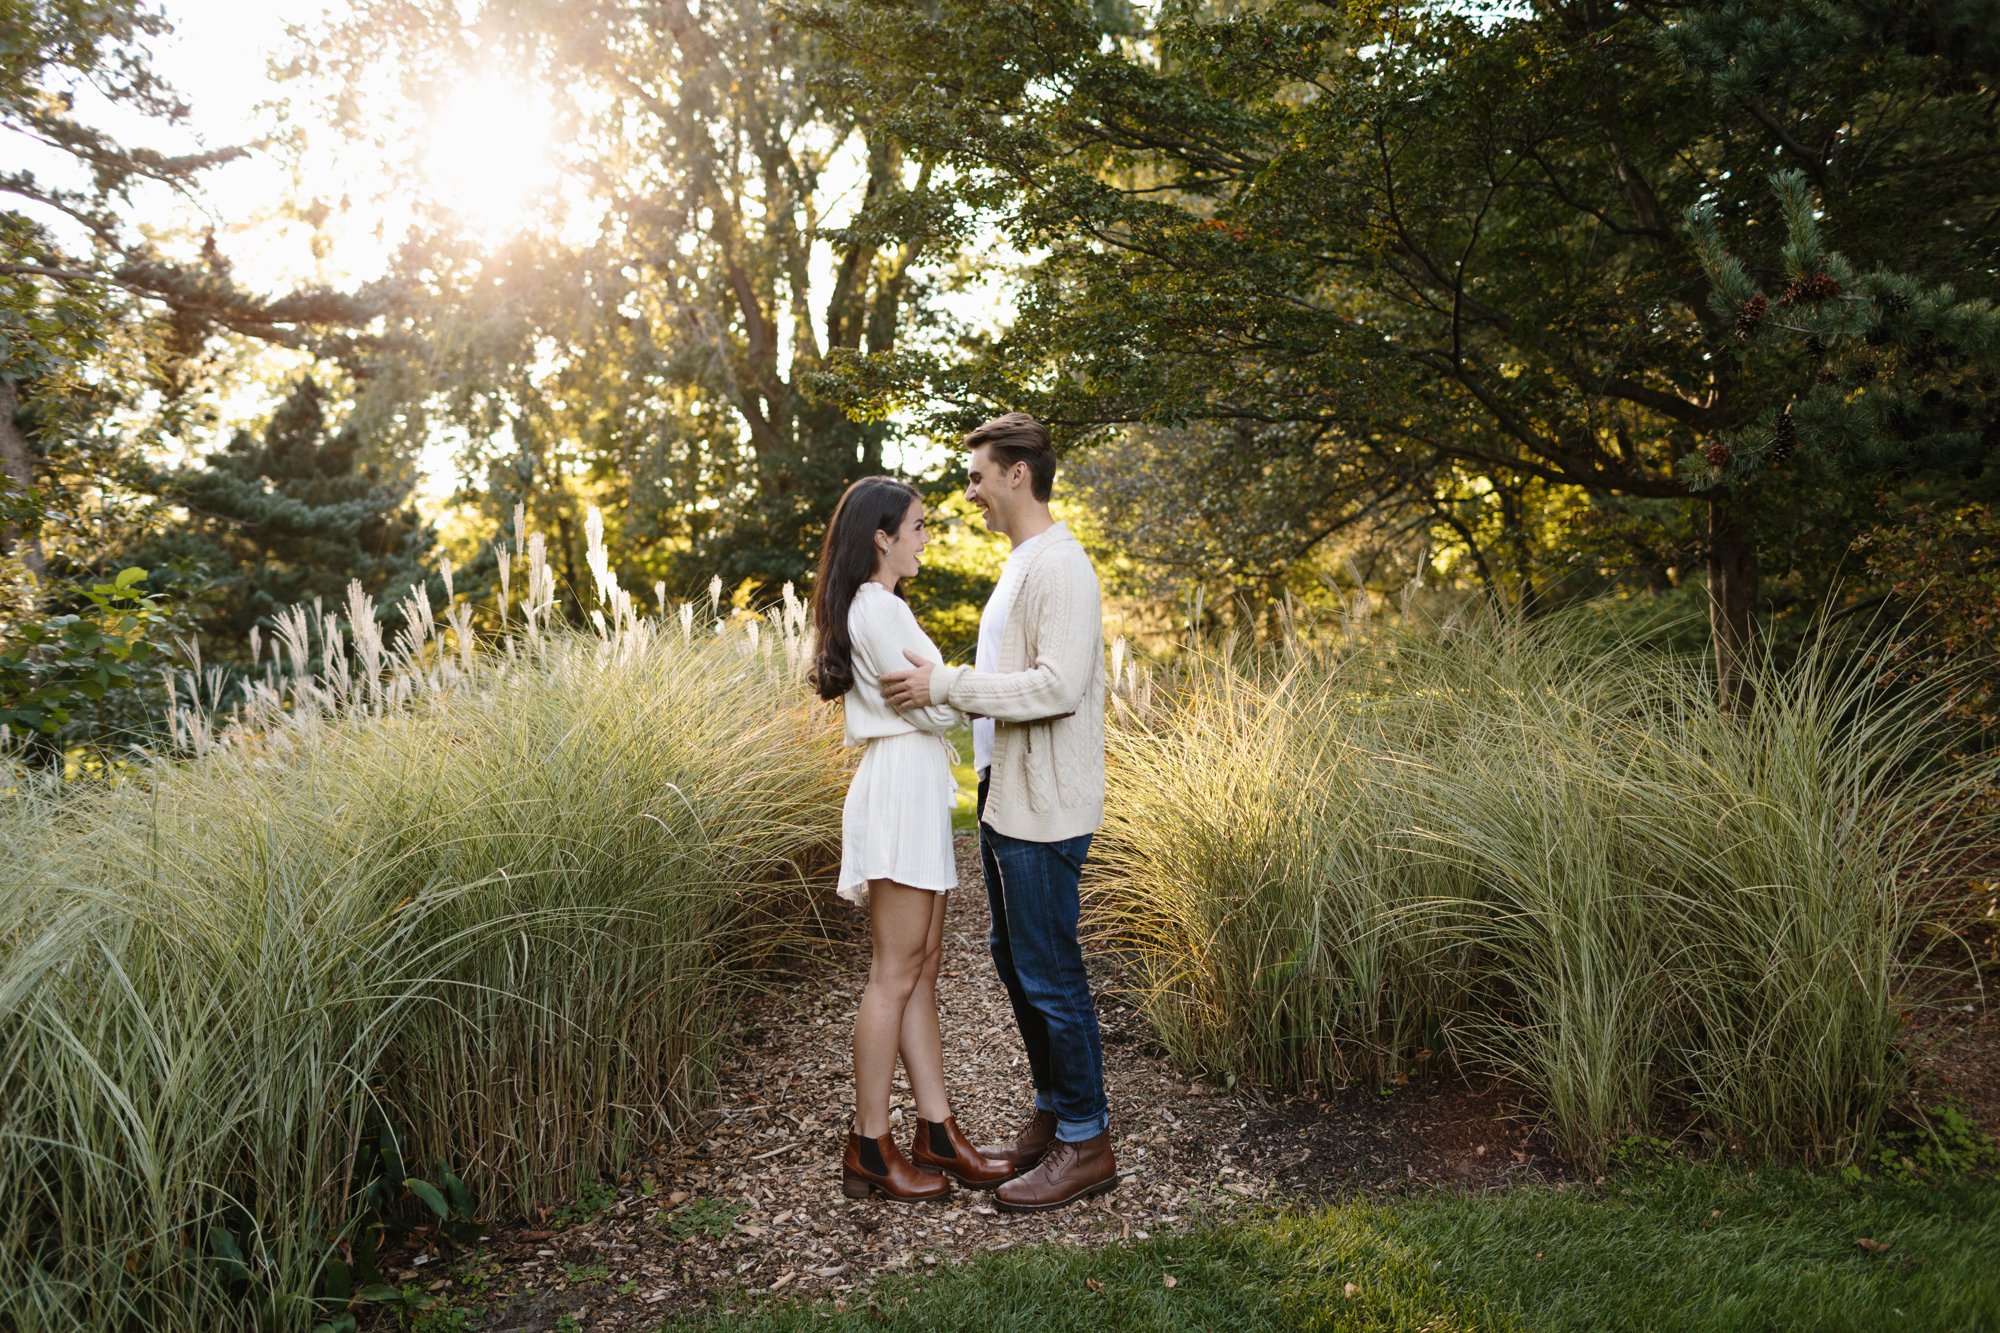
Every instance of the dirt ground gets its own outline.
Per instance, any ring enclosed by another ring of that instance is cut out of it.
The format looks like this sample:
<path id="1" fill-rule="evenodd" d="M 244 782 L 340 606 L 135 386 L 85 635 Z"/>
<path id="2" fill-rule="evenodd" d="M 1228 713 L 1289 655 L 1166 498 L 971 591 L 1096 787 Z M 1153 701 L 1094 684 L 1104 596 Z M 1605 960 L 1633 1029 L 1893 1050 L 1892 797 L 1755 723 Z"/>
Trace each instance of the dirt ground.
<path id="1" fill-rule="evenodd" d="M 482 1255 L 414 1263 L 397 1276 L 430 1288 L 442 1302 L 480 1309 L 479 1328 L 522 1332 L 555 1328 L 565 1314 L 583 1331 L 646 1328 L 720 1297 L 806 1293 L 841 1297 L 885 1274 L 959 1260 L 979 1252 L 1057 1240 L 1093 1245 L 1140 1238 L 1246 1208 L 1449 1186 L 1473 1191 L 1562 1177 L 1562 1167 L 1497 1092 L 1442 1079 L 1388 1089 L 1354 1089 L 1332 1100 L 1276 1099 L 1191 1081 L 1170 1068 L 1139 1015 L 1120 1001 L 1103 959 L 1092 963 L 1105 1039 L 1106 1080 L 1121 1181 L 1114 1192 L 1058 1213 L 1011 1215 L 996 1211 L 988 1194 L 960 1189 L 945 1203 L 913 1205 L 847 1200 L 840 1192 L 839 1158 L 851 1110 L 849 1036 L 867 965 L 865 921 L 855 912 L 789 984 L 755 1000 L 725 1065 L 715 1108 L 683 1145 L 636 1167 L 622 1183 L 555 1218 L 494 1233 Z M 1010 1009 L 986 952 L 987 916 L 973 841 L 960 838 L 960 890 L 952 895 L 939 992 L 955 1115 L 975 1140 L 1008 1134 L 1030 1106 L 1030 1088 Z M 897 1124 L 914 1111 L 898 1076 Z"/>

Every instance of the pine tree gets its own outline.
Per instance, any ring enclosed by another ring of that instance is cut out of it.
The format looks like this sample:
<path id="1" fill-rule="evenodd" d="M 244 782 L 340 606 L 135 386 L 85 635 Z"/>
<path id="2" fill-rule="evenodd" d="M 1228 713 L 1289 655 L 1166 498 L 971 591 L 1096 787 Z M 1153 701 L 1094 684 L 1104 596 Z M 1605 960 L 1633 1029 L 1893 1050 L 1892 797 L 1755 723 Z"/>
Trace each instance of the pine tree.
<path id="1" fill-rule="evenodd" d="M 210 233 L 195 256 L 177 260 L 172 230 L 139 215 L 138 188 L 153 183 L 196 198 L 208 172 L 247 153 L 236 145 L 181 154 L 134 144 L 84 117 L 108 106 L 144 139 L 171 138 L 189 122 L 190 106 L 151 67 L 151 47 L 172 32 L 172 23 L 141 0 L 15 0 L 0 6 L 0 125 L 12 142 L 38 145 L 43 169 L 0 164 L 0 581 L 18 564 L 27 587 L 0 599 L 0 638 L 12 617 L 49 598 L 73 603 L 60 584 L 111 575 L 99 562 L 101 526 L 83 517 L 120 506 L 144 474 L 145 429 L 107 425 L 125 415 L 158 418 L 149 429 L 166 434 L 200 391 L 204 351 L 218 335 L 232 334 L 293 347 L 338 352 L 352 341 L 341 336 L 374 317 L 373 300 L 317 289 L 267 296 L 242 287 Z"/>
<path id="2" fill-rule="evenodd" d="M 362 440 L 352 428 L 328 430 L 326 392 L 309 376 L 297 383 L 259 438 L 242 431 L 201 466 L 162 472 L 156 480 L 161 495 L 186 511 L 186 519 L 126 556 L 128 563 L 168 568 L 160 580 L 200 606 L 198 618 L 204 641 L 225 654 L 244 642 L 249 630 L 289 605 L 342 597 L 350 580 L 358 579 L 381 605 L 392 607 L 426 574 L 425 560 L 436 535 L 410 504 L 411 483 L 381 477 L 362 461 Z"/>
<path id="3" fill-rule="evenodd" d="M 1745 359 L 1773 363 L 1775 376 L 1791 378 L 1791 389 L 1764 419 L 1713 438 L 1702 452 L 1683 457 L 1680 470 L 1694 490 L 1776 484 L 1833 487 L 1852 477 L 1935 472 L 1947 475 L 1981 469 L 2000 445 L 2000 311 L 1988 298 L 1963 299 L 1953 285 L 1880 268 L 1860 274 L 1844 255 L 1827 247 L 1818 203 L 1803 174 L 1788 170 L 1770 178 L 1784 213 L 1786 238 L 1779 270 L 1761 285 L 1726 245 L 1711 205 L 1689 209 L 1687 219 L 1712 288 L 1711 305 L 1719 316 L 1732 322 Z"/>

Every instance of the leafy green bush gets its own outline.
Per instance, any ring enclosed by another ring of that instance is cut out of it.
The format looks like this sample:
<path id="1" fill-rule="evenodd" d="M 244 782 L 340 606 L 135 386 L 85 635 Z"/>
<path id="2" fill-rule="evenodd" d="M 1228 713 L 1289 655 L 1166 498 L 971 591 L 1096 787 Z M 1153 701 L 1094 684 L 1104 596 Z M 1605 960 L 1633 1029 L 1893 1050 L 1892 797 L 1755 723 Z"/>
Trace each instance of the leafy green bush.
<path id="1" fill-rule="evenodd" d="M 1946 686 L 1883 693 L 1862 664 L 1810 649 L 1794 666 L 1767 672 L 1748 717 L 1724 714 L 1699 664 L 1610 642 L 1567 620 L 1530 625 L 1463 622 L 1435 631 L 1395 630 L 1318 646 L 1292 642 L 1274 660 L 1191 660 L 1172 681 L 1121 675 L 1095 900 L 1111 940 L 1132 953 L 1138 1000 L 1177 1061 L 1287 1086 L 1389 1076 L 1422 1047 L 1446 1052 L 1461 1068 L 1503 1074 L 1535 1093 L 1565 1150 L 1593 1163 L 1628 1135 L 1677 1137 L 1690 1122 L 1722 1142 L 1773 1155 L 1842 1160 L 1864 1149 L 1900 1083 L 1895 1044 L 1912 973 L 1928 964 L 1922 898 L 1990 828 L 1966 799 L 1995 775 L 1995 757 L 1949 764 L 1940 723 Z"/>
<path id="2" fill-rule="evenodd" d="M 139 586 L 149 577 L 143 568 L 124 568 L 113 580 L 74 588 L 87 609 L 5 626 L 5 638 L 0 640 L 0 741 L 10 732 L 18 736 L 52 734 L 70 719 L 71 711 L 103 698 L 108 692 L 132 684 L 134 669 L 154 651 L 146 633 L 159 614 L 159 599 Z"/>
<path id="3" fill-rule="evenodd" d="M 394 1207 L 441 1231 L 467 1211 L 448 1177 L 378 1162 L 380 1126 L 398 1125 L 397 1162 L 455 1164 L 488 1216 L 521 1210 L 616 1168 L 637 1145 L 677 1129 L 706 1078 L 734 996 L 810 908 L 801 881 L 835 846 L 842 766 L 831 716 L 795 684 L 797 612 L 775 634 L 715 633 L 637 618 L 623 595 L 606 595 L 609 623 L 595 636 L 550 629 L 541 568 L 524 634 L 477 652 L 459 605 L 394 648 L 367 642 L 363 623 L 318 625 L 306 672 L 262 693 L 238 720 L 181 717 L 177 731 L 200 758 L 157 765 L 122 785 L 64 796 L 23 782 L 0 805 L 0 1193 L 16 1203 L 0 1239 L 0 1325 L 72 1329 L 305 1328 L 323 1316 L 371 1217 Z"/>

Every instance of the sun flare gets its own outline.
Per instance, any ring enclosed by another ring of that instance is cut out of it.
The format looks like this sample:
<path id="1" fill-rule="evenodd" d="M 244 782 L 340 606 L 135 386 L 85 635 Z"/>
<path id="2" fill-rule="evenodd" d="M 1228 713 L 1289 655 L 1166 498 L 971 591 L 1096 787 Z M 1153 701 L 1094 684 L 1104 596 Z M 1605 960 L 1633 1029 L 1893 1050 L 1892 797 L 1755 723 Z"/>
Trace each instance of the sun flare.
<path id="1" fill-rule="evenodd" d="M 431 190 L 470 230 L 491 239 L 523 229 L 550 185 L 552 173 L 549 103 L 545 97 L 516 82 L 493 76 L 463 82 L 438 106 L 432 121 L 425 164 Z"/>

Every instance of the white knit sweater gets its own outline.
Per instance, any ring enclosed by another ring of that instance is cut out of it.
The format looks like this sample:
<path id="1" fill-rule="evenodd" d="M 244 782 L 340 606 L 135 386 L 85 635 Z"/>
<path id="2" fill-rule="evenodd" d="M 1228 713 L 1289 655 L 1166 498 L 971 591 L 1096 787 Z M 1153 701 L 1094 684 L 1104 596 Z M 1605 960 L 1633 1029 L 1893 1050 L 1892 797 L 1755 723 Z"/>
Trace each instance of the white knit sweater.
<path id="1" fill-rule="evenodd" d="M 1102 822 L 1105 783 L 1104 735 L 1107 692 L 1099 584 L 1088 556 L 1063 523 L 1057 523 L 1029 555 L 1007 616 L 997 673 L 980 673 L 964 667 L 943 666 L 932 676 L 931 696 L 966 713 L 991 717 L 996 723 L 992 766 L 984 818 L 997 832 L 1026 841 L 1056 842 L 1096 831 Z"/>
<path id="2" fill-rule="evenodd" d="M 899 713 L 884 700 L 879 682 L 882 674 L 907 670 L 912 666 L 903 654 L 907 650 L 928 661 L 940 661 L 942 656 L 920 626 L 906 601 L 871 579 L 858 587 L 848 614 L 853 685 L 843 698 L 844 744 L 851 747 L 865 746 L 869 740 L 916 731 L 942 734 L 962 720 L 956 711 L 940 702 Z"/>

